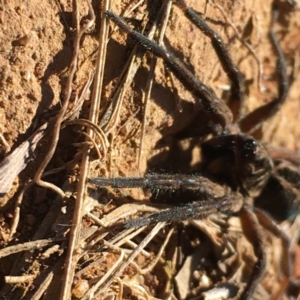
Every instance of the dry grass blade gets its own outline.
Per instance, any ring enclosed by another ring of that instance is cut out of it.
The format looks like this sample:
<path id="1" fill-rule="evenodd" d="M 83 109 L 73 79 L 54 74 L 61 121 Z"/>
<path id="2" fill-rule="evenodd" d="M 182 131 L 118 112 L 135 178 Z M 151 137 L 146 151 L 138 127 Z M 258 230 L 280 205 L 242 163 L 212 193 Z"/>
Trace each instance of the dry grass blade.
<path id="1" fill-rule="evenodd" d="M 25 275 L 21 276 L 5 276 L 5 282 L 8 284 L 20 284 L 33 281 L 36 277 L 36 275 Z"/>
<path id="2" fill-rule="evenodd" d="M 100 281 L 94 286 L 92 288 L 82 299 L 85 300 L 89 299 L 92 295 L 92 297 L 96 297 L 103 293 L 115 279 L 131 262 L 152 239 L 157 235 L 158 231 L 162 229 L 165 225 L 165 223 L 163 222 L 155 225 L 155 226 L 150 232 L 143 240 L 130 254 L 123 263 L 119 263 L 123 261 L 119 259 L 114 268 L 103 277 L 101 281 Z"/>
<path id="3" fill-rule="evenodd" d="M 171 228 L 168 232 L 165 239 L 164 239 L 163 243 L 160 248 L 157 254 L 156 255 L 155 259 L 150 262 L 147 266 L 142 269 L 139 269 L 140 274 L 144 274 L 145 275 L 150 273 L 157 264 L 159 260 L 163 260 L 162 257 L 163 253 L 166 249 L 167 244 L 170 242 L 171 237 L 174 232 L 174 228 Z"/>
<path id="4" fill-rule="evenodd" d="M 78 191 L 73 217 L 73 226 L 70 233 L 70 239 L 68 247 L 67 257 L 65 263 L 65 268 L 63 280 L 63 285 L 61 291 L 60 299 L 65 300 L 69 299 L 71 292 L 71 288 L 77 262 L 77 255 L 75 255 L 75 250 L 78 246 L 79 239 L 82 219 L 82 215 L 84 204 L 84 198 L 86 186 L 86 177 L 88 172 L 89 150 L 86 150 L 83 154 L 80 176 L 78 186 Z M 100 104 L 104 69 L 106 49 L 107 31 L 106 19 L 104 15 L 105 10 L 109 9 L 110 1 L 106 0 L 103 4 L 101 13 L 100 11 L 101 19 L 101 27 L 99 39 L 99 45 L 100 45 L 95 74 L 94 79 L 94 85 L 91 103 L 89 121 L 95 124 L 98 116 Z M 92 135 L 91 129 L 87 129 L 87 134 Z"/>
<path id="5" fill-rule="evenodd" d="M 42 248 L 50 245 L 56 242 L 64 240 L 64 238 L 52 238 L 54 239 L 37 240 L 25 243 L 12 246 L 8 247 L 5 248 L 0 250 L 0 258 L 20 252 L 25 251 Z"/>
<path id="6" fill-rule="evenodd" d="M 7 170 L 15 169 L 15 172 L 9 172 L 9 178 L 6 177 L 5 185 L 3 187 L 7 193 L 11 186 L 14 175 L 15 176 L 25 167 L 25 163 L 22 167 L 16 168 L 12 167 L 15 165 L 17 160 L 26 161 L 24 157 L 28 157 L 29 160 L 34 153 L 35 147 L 40 139 L 45 136 L 47 132 L 49 132 L 52 127 L 49 125 L 52 124 L 53 125 L 54 120 L 51 120 L 50 122 L 43 125 L 36 131 L 30 139 L 25 142 L 13 152 L 10 156 L 5 159 L 3 163 L 3 167 Z M 28 181 L 19 193 L 19 194 L 15 203 L 15 209 L 11 227 L 9 237 L 10 240 L 15 233 L 19 223 L 20 215 L 20 209 L 25 192 L 31 187 L 34 182 L 32 181 Z M 81 94 L 70 111 L 66 113 L 64 117 L 64 121 L 65 121 L 76 116 L 80 110 L 87 92 L 92 82 L 93 74 L 91 74 L 83 89 Z M 61 166 L 61 167 L 55 170 L 48 171 L 42 176 L 50 175 L 65 169 L 65 166 Z M 23 146 L 25 145 L 30 145 L 30 140 L 34 137 L 36 142 L 29 148 Z M 96 150 L 99 152 L 99 148 L 95 145 Z M 63 124 L 67 126 L 67 121 Z M 5 161 L 10 162 L 9 164 L 5 163 Z M 20 149 L 24 150 L 20 153 Z"/>
<path id="7" fill-rule="evenodd" d="M 105 115 L 101 118 L 101 124 L 105 122 L 108 118 L 109 120 L 103 127 L 104 132 L 107 134 L 113 131 L 114 128 L 118 125 L 119 121 L 120 111 L 122 107 L 125 95 L 133 81 L 134 78 L 141 64 L 143 55 L 142 53 L 137 51 L 138 47 L 135 46 L 120 75 L 120 79 L 117 83 L 115 87 L 115 91 L 111 94 L 113 94 L 110 107 L 106 111 Z M 152 40 L 156 30 L 156 23 L 158 23 L 164 10 L 162 9 L 158 14 L 154 24 L 149 31 L 148 38 Z M 144 29 L 140 32 L 144 32 L 145 27 Z M 169 4 L 169 10 L 171 5 Z M 169 1 L 164 2 L 168 3 Z"/>
<path id="8" fill-rule="evenodd" d="M 101 144 L 101 148 L 102 154 L 101 156 L 105 157 L 107 152 L 107 150 L 109 143 L 106 136 L 100 127 L 91 122 L 91 121 L 83 119 L 77 119 L 73 120 L 66 122 L 66 125 L 72 125 L 77 124 L 85 126 L 90 129 L 93 130 L 96 135 L 99 139 Z M 99 149 L 98 145 L 95 149 Z"/>
<path id="9" fill-rule="evenodd" d="M 93 26 L 95 21 L 95 17 L 91 3 L 87 1 L 89 8 L 90 20 L 86 20 L 77 33 L 75 39 L 74 44 L 73 57 L 70 65 L 70 69 L 67 83 L 65 91 L 64 96 L 63 104 L 58 114 L 54 127 L 52 139 L 51 144 L 49 150 L 40 166 L 37 171 L 34 179 L 37 184 L 45 188 L 51 189 L 61 196 L 63 198 L 65 197 L 65 193 L 59 188 L 55 185 L 51 183 L 42 180 L 42 175 L 44 171 L 54 154 L 59 138 L 60 131 L 69 103 L 71 97 L 73 80 L 77 69 L 78 58 L 80 46 L 80 42 L 83 35 L 86 31 L 90 30 Z"/>
<path id="10" fill-rule="evenodd" d="M 41 280 L 38 288 L 32 295 L 30 299 L 34 300 L 38 300 L 42 298 L 41 297 L 45 296 L 45 291 L 46 293 L 47 297 L 51 299 L 52 296 L 56 297 L 56 295 L 52 295 L 51 292 L 50 288 L 49 290 L 50 284 L 51 284 L 54 277 L 54 273 L 55 275 L 61 267 L 62 268 L 64 260 L 64 256 L 62 256 L 50 270 L 47 270 L 46 274 L 44 274 L 43 280 Z"/>

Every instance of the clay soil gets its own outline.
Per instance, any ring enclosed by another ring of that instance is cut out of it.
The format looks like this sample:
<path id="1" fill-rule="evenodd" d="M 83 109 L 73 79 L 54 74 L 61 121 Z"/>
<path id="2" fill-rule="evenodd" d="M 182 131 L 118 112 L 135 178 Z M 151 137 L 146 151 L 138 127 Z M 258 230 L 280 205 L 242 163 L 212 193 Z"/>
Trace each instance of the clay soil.
<path id="1" fill-rule="evenodd" d="M 84 1 L 78 2 L 78 18 L 74 12 L 74 1 L 27 1 L 11 0 L 0 3 L 0 162 L 21 145 L 43 124 L 49 122 L 58 112 L 62 104 L 73 53 L 73 44 L 76 31 L 76 22 L 88 14 L 88 7 Z M 63 278 L 63 260 L 68 244 L 68 236 L 80 172 L 81 159 L 84 148 L 84 137 L 80 132 L 84 127 L 71 125 L 62 129 L 56 151 L 46 170 L 52 170 L 63 167 L 61 171 L 45 178 L 66 191 L 72 200 L 66 204 L 60 205 L 58 211 L 68 206 L 67 213 L 58 216 L 54 227 L 36 236 L 40 226 L 52 209 L 57 197 L 56 193 L 35 185 L 27 190 L 22 200 L 19 224 L 14 235 L 10 236 L 17 198 L 24 185 L 34 177 L 50 146 L 52 134 L 51 130 L 42 138 L 34 152 L 17 164 L 24 164 L 9 190 L 0 201 L 0 245 L 2 249 L 38 239 L 47 239 L 59 236 L 66 238 L 59 248 L 46 255 L 46 250 L 56 244 L 26 252 L 20 252 L 0 259 L 0 299 L 40 299 L 35 293 L 45 278 L 46 271 L 54 269 L 55 278 Z M 186 172 L 197 169 L 199 161 L 199 147 L 193 147 L 188 143 L 176 144 L 172 135 L 188 125 L 193 114 L 194 98 L 175 77 L 171 77 L 163 62 L 159 58 L 153 77 L 154 81 L 146 118 L 144 139 L 141 145 L 141 137 L 144 107 L 143 98 L 148 77 L 152 55 L 147 52 L 143 57 L 136 75 L 124 97 L 118 120 L 108 136 L 109 145 L 107 155 L 99 157 L 92 151 L 89 169 L 90 176 L 141 176 L 147 172 Z M 275 98 L 277 94 L 276 77 L 276 58 L 268 36 L 271 17 L 271 1 L 245 0 L 221 0 L 217 2 L 225 11 L 228 21 L 217 7 L 200 0 L 190 0 L 187 4 L 203 14 L 205 6 L 207 21 L 221 36 L 244 77 L 246 89 L 245 114 Z M 296 9 L 282 18 L 275 28 L 287 60 L 290 89 L 287 101 L 276 116 L 269 120 L 255 133 L 256 137 L 269 144 L 286 148 L 292 151 L 300 151 L 300 11 L 296 4 Z M 215 90 L 217 95 L 226 100 L 230 84 L 208 39 L 185 17 L 180 9 L 173 4 L 164 39 L 164 46 L 186 64 L 196 77 Z M 134 42 L 116 29 L 109 37 L 104 73 L 99 122 L 104 127 L 104 118 L 111 116 L 104 111 L 109 105 L 115 86 L 134 46 Z M 100 1 L 92 1 L 96 17 L 95 28 L 84 35 L 80 45 L 79 61 L 72 87 L 70 110 L 95 67 L 100 29 Z M 113 255 L 92 274 L 74 279 L 72 295 L 75 300 L 82 297 L 97 278 L 101 278 L 117 258 Z M 154 8 L 153 1 L 145 1 L 127 15 L 131 25 L 141 29 Z M 157 271 L 142 281 L 147 287 L 145 294 L 163 298 L 159 274 L 162 270 Z M 128 189 L 116 193 L 119 199 L 148 200 L 149 192 Z M 263 68 L 262 78 L 258 77 L 259 67 L 254 57 L 238 38 L 229 21 L 235 25 L 241 37 L 251 45 Z M 115 190 L 108 193 L 94 191 L 88 196 L 106 204 L 115 201 Z M 116 0 L 111 5 L 112 10 L 120 15 L 131 8 L 136 2 Z M 57 299 L 62 284 L 57 280 L 45 292 L 44 299 Z M 92 86 L 85 96 L 79 117 L 88 119 Z M 16 276 L 28 275 L 27 279 L 8 284 L 4 279 L 10 274 Z M 123 274 L 134 282 L 142 282 L 129 267 Z M 95 221 L 85 215 L 82 225 L 85 229 L 93 226 Z M 269 272 L 269 282 L 265 281 L 266 294 L 270 294 L 273 273 Z M 198 295 L 196 287 L 192 294 L 178 292 L 183 299 Z M 122 298 L 135 299 L 134 293 L 124 293 Z M 286 221 L 282 226 L 289 229 L 292 225 Z M 0 176 L 4 178 L 9 174 L 0 172 Z M 104 214 L 96 211 L 99 218 Z M 88 288 L 79 286 L 87 283 Z M 278 242 L 271 244 L 277 248 Z M 103 295 L 97 299 L 106 299 Z M 291 235 L 296 233 L 287 230 Z M 56 235 L 60 229 L 62 234 Z M 142 150 L 139 159 L 140 146 Z"/>

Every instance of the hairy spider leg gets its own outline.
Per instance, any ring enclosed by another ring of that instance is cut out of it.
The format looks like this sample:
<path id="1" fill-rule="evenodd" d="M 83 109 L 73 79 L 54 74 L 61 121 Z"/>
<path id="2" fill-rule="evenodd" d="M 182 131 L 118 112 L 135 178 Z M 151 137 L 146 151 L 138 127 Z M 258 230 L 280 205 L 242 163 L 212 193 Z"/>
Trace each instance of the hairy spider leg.
<path id="1" fill-rule="evenodd" d="M 219 197 L 214 197 L 214 191 L 221 186 L 202 176 L 188 175 L 171 175 L 149 174 L 144 177 L 112 178 L 93 177 L 89 179 L 89 182 L 100 188 L 108 187 L 119 188 L 146 188 L 151 189 L 155 188 L 164 189 L 186 189 L 207 191 L 208 200 L 202 201 L 195 201 L 181 206 L 177 206 L 155 213 L 149 215 L 123 221 L 124 228 L 130 228 L 134 227 L 138 228 L 160 222 L 184 221 L 190 219 L 202 219 L 213 213 L 239 211 L 242 222 L 243 230 L 247 238 L 253 246 L 257 261 L 254 266 L 246 286 L 242 293 L 240 299 L 250 299 L 264 273 L 266 264 L 265 255 L 263 248 L 263 238 L 258 227 L 259 225 L 253 212 L 248 208 L 242 206 L 243 199 L 241 194 L 237 193 L 228 193 Z"/>
<path id="2" fill-rule="evenodd" d="M 150 40 L 141 34 L 135 31 L 120 17 L 110 11 L 106 11 L 106 15 L 126 33 L 131 36 L 133 40 L 140 44 L 144 49 L 163 59 L 167 66 L 188 90 L 195 96 L 197 100 L 200 100 L 202 105 L 211 118 L 214 123 L 222 125 L 223 130 L 228 125 L 232 123 L 233 117 L 231 111 L 224 102 L 217 97 L 214 91 L 198 80 L 195 77 L 174 55 L 161 47 L 156 43 Z"/>
<path id="3" fill-rule="evenodd" d="M 269 231 L 281 240 L 283 250 L 283 258 L 281 261 L 282 266 L 281 267 L 282 272 L 286 279 L 287 278 L 291 278 L 294 271 L 294 266 L 292 262 L 293 261 L 292 256 L 290 249 L 291 242 L 289 237 L 287 235 L 282 229 L 270 215 L 264 211 L 256 207 L 253 208 L 253 209 L 257 218 L 259 221 L 259 223 L 263 225 L 263 227 Z"/>
<path id="4" fill-rule="evenodd" d="M 124 221 L 124 227 L 128 229 L 133 227 L 138 228 L 160 222 L 175 222 L 186 221 L 190 219 L 202 219 L 207 217 L 212 214 L 222 212 L 228 212 L 232 210 L 232 199 L 229 197 L 222 197 L 212 200 L 198 201 L 194 201 L 184 205 L 180 206 L 176 206 L 162 211 L 145 216 L 131 219 Z"/>
<path id="5" fill-rule="evenodd" d="M 247 206 L 242 207 L 242 195 L 238 193 L 229 193 L 219 197 L 214 197 L 214 191 L 221 186 L 202 176 L 190 175 L 171 175 L 149 174 L 144 177 L 110 178 L 94 177 L 89 179 L 89 182 L 100 188 L 108 187 L 119 188 L 146 188 L 151 189 L 155 188 L 164 189 L 186 189 L 207 191 L 208 196 L 208 200 L 202 201 L 195 201 L 181 206 L 177 206 L 155 213 L 149 215 L 123 221 L 124 228 L 130 228 L 134 227 L 138 228 L 160 222 L 184 221 L 190 219 L 202 219 L 213 213 L 239 211 L 244 234 L 253 246 L 257 261 L 254 266 L 246 286 L 241 295 L 240 299 L 250 299 L 264 273 L 266 264 L 265 253 L 263 249 L 263 238 L 261 233 L 258 229 L 259 225 L 254 213 Z"/>
<path id="6" fill-rule="evenodd" d="M 188 6 L 184 0 L 177 0 L 176 3 L 183 11 L 186 17 L 200 29 L 211 41 L 213 47 L 218 57 L 224 71 L 227 75 L 231 82 L 230 93 L 230 97 L 228 105 L 233 113 L 235 123 L 239 121 L 243 115 L 243 110 L 245 94 L 244 82 L 243 77 L 239 69 L 236 64 L 232 60 L 227 48 L 218 33 L 215 32 L 201 17 L 197 12 Z"/>
<path id="7" fill-rule="evenodd" d="M 291 242 L 290 239 L 277 223 L 273 219 L 268 213 L 257 208 L 244 205 L 240 212 L 243 231 L 248 240 L 252 243 L 257 260 L 250 275 L 250 279 L 247 283 L 247 285 L 242 294 L 240 299 L 250 299 L 263 275 L 266 268 L 266 255 L 264 249 L 264 240 L 261 230 L 256 230 L 260 224 L 269 231 L 281 240 L 283 250 L 281 264 L 281 271 L 283 275 L 280 289 L 277 293 L 278 297 L 274 297 L 274 299 L 278 299 L 280 295 L 278 294 L 283 292 L 291 282 L 291 277 L 292 279 L 294 270 L 292 253 L 290 250 L 290 246 Z"/>
<path id="8" fill-rule="evenodd" d="M 168 190 L 182 189 L 197 190 L 202 193 L 205 192 L 208 194 L 215 194 L 220 193 L 220 185 L 219 185 L 204 177 L 199 175 L 171 174 L 173 175 L 165 174 L 148 174 L 143 177 L 119 177 L 113 178 L 95 177 L 89 178 L 89 182 L 95 185 L 100 188 L 110 187 L 115 188 L 144 188 L 151 189 L 155 188 L 160 189 L 170 189 Z M 221 187 L 222 191 L 224 189 Z"/>
<path id="9" fill-rule="evenodd" d="M 241 130 L 246 133 L 250 133 L 257 129 L 268 119 L 274 116 L 280 109 L 285 102 L 287 98 L 289 87 L 288 78 L 286 70 L 287 67 L 285 57 L 274 31 L 274 26 L 278 19 L 280 11 L 280 8 L 273 4 L 272 13 L 272 18 L 269 35 L 274 49 L 278 56 L 277 63 L 277 71 L 278 93 L 278 97 L 274 99 L 270 102 L 256 109 L 241 120 L 240 125 Z"/>
<path id="10" fill-rule="evenodd" d="M 252 299 L 253 294 L 255 291 L 265 272 L 266 266 L 266 254 L 264 248 L 264 239 L 262 234 L 262 230 L 254 213 L 248 205 L 244 205 L 241 209 L 239 213 L 241 221 L 243 232 L 253 247 L 254 253 L 257 258 L 257 260 L 252 269 L 250 276 L 244 289 L 239 299 L 243 300 L 247 300 Z"/>
<path id="11" fill-rule="evenodd" d="M 206 195 L 207 200 L 195 201 L 182 205 L 172 207 L 163 211 L 146 216 L 124 221 L 125 228 L 140 227 L 160 222 L 182 221 L 194 218 L 195 219 L 202 219 L 213 213 L 221 212 L 236 211 L 242 206 L 242 196 L 238 193 L 226 193 L 224 196 L 224 188 L 204 177 L 195 175 L 185 175 L 179 174 L 175 175 L 159 174 L 148 174 L 144 177 L 110 178 L 94 177 L 89 179 L 89 182 L 100 188 L 108 187 L 119 188 L 140 188 L 170 190 L 176 190 L 180 189 L 185 190 L 193 190 Z M 220 196 L 215 196 L 216 194 L 223 194 Z"/>
<path id="12" fill-rule="evenodd" d="M 208 26 L 206 22 L 202 19 L 198 13 L 188 6 L 184 0 L 176 0 L 177 5 L 183 10 L 188 19 L 192 21 L 203 33 L 211 39 L 212 44 L 221 63 L 223 69 L 227 74 L 232 84 L 231 87 L 231 96 L 230 101 L 228 104 L 232 111 L 234 116 L 234 121 L 240 122 L 241 131 L 245 133 L 250 133 L 257 129 L 264 122 L 275 115 L 280 109 L 286 100 L 289 88 L 288 77 L 286 71 L 286 60 L 274 31 L 274 26 L 278 18 L 281 9 L 274 3 L 272 9 L 272 21 L 269 35 L 275 52 L 278 56 L 277 67 L 278 97 L 272 101 L 256 109 L 245 117 L 243 117 L 243 108 L 245 92 L 243 78 L 241 73 L 231 58 L 226 47 L 219 35 Z"/>

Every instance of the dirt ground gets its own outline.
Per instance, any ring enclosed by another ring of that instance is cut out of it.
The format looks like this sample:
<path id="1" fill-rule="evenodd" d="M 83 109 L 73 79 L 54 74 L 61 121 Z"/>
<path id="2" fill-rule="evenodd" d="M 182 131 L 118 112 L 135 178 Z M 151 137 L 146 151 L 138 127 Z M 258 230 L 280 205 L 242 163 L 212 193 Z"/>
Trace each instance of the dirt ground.
<path id="1" fill-rule="evenodd" d="M 0 201 L 0 248 L 4 249 L 36 240 L 67 237 L 73 220 L 74 200 L 62 204 L 53 191 L 34 185 L 27 190 L 20 205 L 20 219 L 15 233 L 10 235 L 19 193 L 27 182 L 34 177 L 50 146 L 52 133 L 51 128 L 39 142 L 36 148 L 7 169 L 2 168 L 7 162 L 6 158 L 34 133 L 43 124 L 51 121 L 63 104 L 73 52 L 73 44 L 78 20 L 85 19 L 88 13 L 87 3 L 83 1 L 77 4 L 78 17 L 74 11 L 76 1 L 25 1 L 11 0 L 0 3 L 0 152 L 0 182 L 4 182 L 15 169 L 19 169 L 12 184 Z M 158 59 L 146 117 L 143 124 L 144 102 L 152 55 L 147 53 L 142 57 L 136 74 L 123 98 L 117 122 L 107 125 L 107 119 L 111 116 L 109 105 L 122 71 L 128 61 L 135 43 L 116 28 L 109 36 L 98 122 L 107 136 L 108 146 L 107 154 L 100 148 L 100 159 L 92 152 L 87 176 L 141 176 L 147 172 L 187 172 L 197 169 L 200 158 L 199 147 L 193 147 L 187 142 L 177 143 L 172 136 L 189 125 L 194 113 L 194 98 L 168 70 L 162 60 Z M 276 75 L 276 57 L 269 39 L 272 1 L 245 0 L 241 1 L 229 0 L 215 1 L 223 8 L 227 19 L 212 1 L 189 0 L 187 4 L 199 12 L 204 13 L 208 22 L 220 35 L 244 77 L 246 94 L 245 114 L 270 101 L 277 96 Z M 65 278 L 63 265 L 68 244 L 66 239 L 40 248 L 36 246 L 2 257 L 0 251 L 0 299 L 39 299 L 58 298 L 61 288 L 60 278 Z M 254 135 L 266 143 L 293 151 L 300 151 L 300 91 L 300 16 L 299 3 L 295 3 L 295 9 L 278 22 L 276 29 L 281 46 L 286 57 L 290 88 L 287 100 L 275 117 L 265 123 Z M 208 39 L 183 14 L 177 6 L 173 4 L 162 45 L 177 56 L 198 79 L 212 88 L 219 97 L 226 100 L 230 83 Z M 75 197 L 78 191 L 77 185 L 81 170 L 81 159 L 85 150 L 83 128 L 77 124 L 64 127 L 61 131 L 56 151 L 46 170 L 50 171 L 62 167 L 61 171 L 45 178 Z M 92 299 L 113 299 L 113 295 L 126 299 L 148 299 L 148 295 L 162 299 L 172 290 L 166 282 L 174 275 L 165 276 L 172 268 L 163 267 L 156 269 L 145 276 L 136 272 L 137 267 L 132 265 L 107 288 L 107 295 L 102 294 Z M 81 41 L 77 69 L 72 85 L 72 93 L 68 110 L 72 109 L 90 76 L 94 72 L 99 44 L 101 2 L 91 1 L 96 16 L 95 27 L 84 35 Z M 131 189 L 105 192 L 92 189 L 88 198 L 96 198 L 104 207 L 98 208 L 93 199 L 86 202 L 82 228 L 94 228 L 96 222 L 91 215 L 93 211 L 99 220 L 104 214 L 103 210 L 111 211 L 123 201 L 149 199 L 149 192 Z M 206 262 L 206 273 L 209 268 L 214 275 L 209 276 L 198 273 L 200 285 L 191 288 L 192 292 L 184 291 L 183 287 L 177 286 L 177 299 L 186 299 L 198 296 L 202 290 L 209 290 L 216 284 L 227 282 L 229 261 L 243 260 L 244 265 L 254 257 L 250 245 L 235 241 L 243 239 L 240 235 L 232 238 L 238 251 L 250 251 L 249 256 L 233 258 L 227 253 L 226 260 L 219 263 L 222 275 Z M 73 299 L 84 299 L 86 292 L 113 266 L 120 254 L 112 253 L 88 274 L 80 272 L 91 258 L 91 252 L 96 251 L 91 245 L 76 267 L 77 275 L 73 278 L 72 295 Z M 148 20 L 153 21 L 157 12 L 154 1 L 143 1 L 131 12 L 137 1 L 117 0 L 111 3 L 111 9 L 118 15 L 127 15 L 131 25 L 141 31 Z M 209 234 L 200 226 L 203 232 L 199 236 L 210 235 L 204 241 L 204 248 L 213 247 L 217 257 L 225 257 L 217 232 Z M 281 286 L 275 269 L 266 275 L 261 289 L 269 297 L 273 296 L 272 283 L 278 291 Z M 89 119 L 92 87 L 83 96 L 80 118 Z M 258 63 L 237 35 L 249 43 L 258 58 L 263 70 L 260 78 Z M 55 223 L 41 234 L 41 228 L 52 209 Z M 296 236 L 295 225 L 286 221 L 281 225 L 291 238 Z M 149 250 L 149 256 L 140 255 L 137 259 L 139 266 L 150 262 L 155 254 Z M 137 295 L 139 287 L 128 292 L 128 285 L 147 286 Z M 272 267 L 280 254 L 276 252 L 268 261 Z M 234 275 L 244 283 L 249 271 L 242 270 L 243 276 Z M 275 248 L 282 244 L 269 237 L 268 242 Z M 56 276 L 49 287 L 45 282 L 52 273 Z M 240 226 L 238 219 L 233 217 L 229 226 Z M 86 243 L 79 246 L 84 249 L 92 242 L 83 239 Z M 193 236 L 192 229 L 190 224 L 186 231 Z M 164 287 L 159 277 L 164 272 Z M 15 278 L 15 282 L 7 279 L 9 275 Z M 145 130 L 142 143 L 141 138 L 143 126 Z M 295 276 L 300 276 L 300 270 L 296 269 Z M 129 241 L 125 253 L 132 246 Z M 235 25 L 238 35 L 234 30 L 230 23 Z M 39 289 L 45 283 L 46 290 Z"/>

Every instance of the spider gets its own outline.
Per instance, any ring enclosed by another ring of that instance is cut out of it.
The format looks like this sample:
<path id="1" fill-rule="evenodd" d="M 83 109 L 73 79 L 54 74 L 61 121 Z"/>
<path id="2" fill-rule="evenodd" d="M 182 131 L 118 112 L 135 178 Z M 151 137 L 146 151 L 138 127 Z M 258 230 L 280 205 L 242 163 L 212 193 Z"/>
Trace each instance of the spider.
<path id="1" fill-rule="evenodd" d="M 264 212 L 248 204 L 262 195 L 266 188 L 270 188 L 275 170 L 274 162 L 267 149 L 260 141 L 250 135 L 264 122 L 278 112 L 287 97 L 289 86 L 286 71 L 286 62 L 273 28 L 279 16 L 279 9 L 274 1 L 272 9 L 272 23 L 270 27 L 270 39 L 278 58 L 277 66 L 278 88 L 278 97 L 267 104 L 263 105 L 246 116 L 243 115 L 244 93 L 244 85 L 242 75 L 230 56 L 225 45 L 217 33 L 209 27 L 199 14 L 187 6 L 184 0 L 177 0 L 176 4 L 181 8 L 188 19 L 192 22 L 209 38 L 225 72 L 231 81 L 230 97 L 227 105 L 217 97 L 214 91 L 196 78 L 174 55 L 139 33 L 135 31 L 120 17 L 107 10 L 106 15 L 137 43 L 146 50 L 163 59 L 167 66 L 182 83 L 195 97 L 199 111 L 206 114 L 210 121 L 202 127 L 196 127 L 194 123 L 176 134 L 176 138 L 200 137 L 202 157 L 201 166 L 201 175 L 173 174 L 149 174 L 144 177 L 107 178 L 95 177 L 88 180 L 101 189 L 110 186 L 114 188 L 142 188 L 175 190 L 179 189 L 197 191 L 200 200 L 177 206 L 149 215 L 127 220 L 123 224 L 125 228 L 140 227 L 159 222 L 183 221 L 189 219 L 200 219 L 216 212 L 227 212 L 236 213 L 240 215 L 245 236 L 252 244 L 257 260 L 254 266 L 248 282 L 241 294 L 239 299 L 250 299 L 263 275 L 266 266 L 264 246 L 262 233 L 259 229 L 259 222 L 281 237 L 289 247 L 287 239 L 272 219 Z M 287 276 L 291 275 L 291 270 L 286 270 Z"/>

